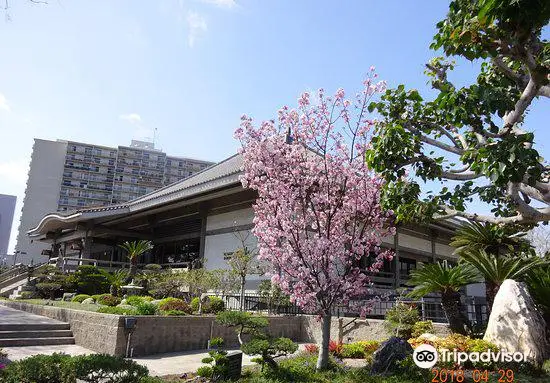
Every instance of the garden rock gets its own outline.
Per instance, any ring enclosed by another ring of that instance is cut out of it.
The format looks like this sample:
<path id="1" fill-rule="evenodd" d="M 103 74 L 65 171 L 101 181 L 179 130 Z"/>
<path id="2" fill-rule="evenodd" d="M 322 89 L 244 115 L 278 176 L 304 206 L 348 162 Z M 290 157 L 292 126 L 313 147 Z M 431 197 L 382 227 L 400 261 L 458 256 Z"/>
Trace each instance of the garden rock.
<path id="1" fill-rule="evenodd" d="M 496 294 L 484 339 L 497 345 L 500 349 L 510 352 L 522 352 L 533 363 L 540 364 L 546 359 L 548 351 L 548 344 L 545 334 L 546 325 L 544 319 L 536 308 L 525 284 L 510 280 L 505 280 Z"/>
<path id="2" fill-rule="evenodd" d="M 390 374 L 399 369 L 397 362 L 404 360 L 407 356 L 412 355 L 414 350 L 410 344 L 403 338 L 392 337 L 386 341 L 383 342 L 373 355 L 373 360 L 371 370 L 372 374 Z"/>
<path id="3" fill-rule="evenodd" d="M 82 302 L 82 304 L 94 304 L 96 303 L 93 298 L 86 298 L 88 299 L 84 299 Z"/>
<path id="4" fill-rule="evenodd" d="M 429 333 L 425 333 L 421 335 L 417 338 L 421 339 L 433 342 L 433 341 L 437 341 L 439 338 L 439 337 L 433 334 Z"/>
<path id="5" fill-rule="evenodd" d="M 62 301 L 71 301 L 73 297 L 77 294 L 73 293 L 64 293 L 62 297 Z"/>
<path id="6" fill-rule="evenodd" d="M 126 299 L 122 299 L 120 305 L 126 305 L 127 304 L 127 300 Z"/>
<path id="7" fill-rule="evenodd" d="M 158 306 L 161 301 L 162 300 L 153 300 L 149 303 L 151 303 Z"/>

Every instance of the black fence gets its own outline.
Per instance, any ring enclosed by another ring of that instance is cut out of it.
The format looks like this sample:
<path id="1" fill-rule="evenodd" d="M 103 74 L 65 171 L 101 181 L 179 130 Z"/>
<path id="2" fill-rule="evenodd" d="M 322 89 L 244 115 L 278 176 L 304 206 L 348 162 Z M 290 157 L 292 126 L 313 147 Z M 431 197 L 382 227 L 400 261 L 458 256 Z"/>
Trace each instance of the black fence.
<path id="1" fill-rule="evenodd" d="M 419 300 L 408 300 L 396 295 L 392 295 L 383 297 L 373 296 L 361 300 L 351 301 L 348 305 L 333 307 L 332 315 L 338 317 L 359 317 L 362 309 L 366 307 L 366 318 L 383 319 L 387 311 L 398 302 L 405 302 L 416 307 L 422 320 L 430 320 L 436 323 L 446 323 L 447 319 L 441 305 L 441 299 L 437 297 L 429 297 Z M 315 312 L 309 312 L 287 301 L 272 300 L 268 297 L 251 294 L 245 294 L 242 306 L 243 311 L 260 312 L 275 315 L 315 315 Z M 487 323 L 487 313 L 485 300 L 479 297 L 463 297 L 463 303 L 464 315 L 475 325 L 482 325 Z M 241 310 L 241 295 L 227 295 L 222 297 L 228 310 Z"/>

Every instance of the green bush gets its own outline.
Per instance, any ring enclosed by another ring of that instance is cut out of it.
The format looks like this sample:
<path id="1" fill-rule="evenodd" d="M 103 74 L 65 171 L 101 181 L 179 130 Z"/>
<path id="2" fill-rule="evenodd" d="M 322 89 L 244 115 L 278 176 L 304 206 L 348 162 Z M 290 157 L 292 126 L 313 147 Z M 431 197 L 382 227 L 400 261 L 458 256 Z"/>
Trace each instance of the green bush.
<path id="1" fill-rule="evenodd" d="M 155 315 L 155 314 L 157 310 L 157 306 L 149 302 L 140 302 L 136 307 L 136 311 L 137 315 Z"/>
<path id="2" fill-rule="evenodd" d="M 121 307 L 101 306 L 97 311 L 98 313 L 102 313 L 120 315 L 136 315 L 136 310 L 134 309 L 125 308 Z"/>
<path id="3" fill-rule="evenodd" d="M 86 294 L 91 295 L 108 293 L 110 286 L 110 275 L 105 271 L 94 266 L 88 265 L 83 265 L 78 267 L 74 273 L 68 277 L 67 282 L 71 284 L 76 291 L 80 294 Z"/>
<path id="4" fill-rule="evenodd" d="M 71 299 L 71 302 L 75 302 L 80 303 L 86 299 L 91 298 L 91 296 L 86 294 L 79 294 L 75 296 Z"/>
<path id="5" fill-rule="evenodd" d="M 411 338 L 414 324 L 419 322 L 419 313 L 415 304 L 399 302 L 394 306 L 386 311 L 384 324 L 386 328 L 392 335 L 407 339 Z"/>
<path id="6" fill-rule="evenodd" d="M 41 297 L 48 299 L 54 299 L 60 293 L 62 289 L 62 285 L 58 283 L 44 282 L 42 283 L 37 283 L 36 286 L 37 290 Z"/>
<path id="7" fill-rule="evenodd" d="M 349 344 L 343 344 L 339 357 L 344 358 L 362 359 L 368 357 L 377 350 L 380 344 L 378 341 L 359 341 Z"/>
<path id="8" fill-rule="evenodd" d="M 104 295 L 100 295 L 96 301 L 98 303 L 102 305 L 109 306 L 113 307 L 121 303 L 121 299 L 110 294 L 102 294 Z"/>
<path id="9" fill-rule="evenodd" d="M 202 303 L 202 313 L 211 313 L 216 314 L 220 312 L 225 310 L 225 303 L 221 298 L 213 296 L 208 296 L 208 300 Z M 200 298 L 196 297 L 191 300 L 190 306 L 193 312 L 198 312 L 199 306 L 199 299 Z"/>
<path id="10" fill-rule="evenodd" d="M 150 297 L 141 296 L 137 296 L 133 295 L 135 296 L 130 296 L 126 298 L 126 304 L 134 306 L 136 306 L 142 303 L 150 300 L 145 298 L 149 298 Z"/>
<path id="11" fill-rule="evenodd" d="M 57 353 L 51 355 L 40 355 L 32 356 L 16 362 L 10 363 L 2 372 L 1 381 L 7 383 L 60 383 L 73 382 L 76 380 L 70 380 L 70 372 L 67 366 L 68 362 L 71 358 L 69 355 Z"/>
<path id="12" fill-rule="evenodd" d="M 37 293 L 30 291 L 23 291 L 19 293 L 20 297 L 20 299 L 31 299 L 36 298 Z"/>
<path id="13" fill-rule="evenodd" d="M 176 298 L 169 298 L 171 297 L 163 299 L 159 302 L 158 309 L 161 311 L 174 311 L 172 310 L 182 311 L 190 315 L 192 311 L 190 307 L 184 300 Z"/>
<path id="14" fill-rule="evenodd" d="M 69 362 L 70 368 L 73 372 L 76 378 L 87 382 L 94 383 L 107 382 L 128 383 L 139 382 L 141 378 L 148 376 L 148 369 L 138 364 L 134 361 L 117 356 L 113 356 L 106 354 L 93 354 L 89 355 L 83 355 L 74 357 Z"/>
<path id="15" fill-rule="evenodd" d="M 420 321 L 415 323 L 412 328 L 411 336 L 414 337 L 418 337 L 423 334 L 428 333 L 434 333 L 434 328 L 433 324 L 431 320 L 426 320 L 428 321 Z"/>

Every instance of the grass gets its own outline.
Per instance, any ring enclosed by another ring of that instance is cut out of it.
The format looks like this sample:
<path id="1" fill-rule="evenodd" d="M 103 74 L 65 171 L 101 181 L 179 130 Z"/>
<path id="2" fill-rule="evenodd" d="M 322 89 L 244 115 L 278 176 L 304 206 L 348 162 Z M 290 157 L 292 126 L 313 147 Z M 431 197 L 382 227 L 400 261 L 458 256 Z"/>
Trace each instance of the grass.
<path id="1" fill-rule="evenodd" d="M 32 304 L 39 305 L 45 305 L 63 308 L 79 310 L 95 312 L 102 306 L 94 304 L 83 304 L 75 302 L 61 301 L 54 301 L 43 299 L 25 299 L 23 300 L 12 300 L 15 302 L 19 302 Z"/>

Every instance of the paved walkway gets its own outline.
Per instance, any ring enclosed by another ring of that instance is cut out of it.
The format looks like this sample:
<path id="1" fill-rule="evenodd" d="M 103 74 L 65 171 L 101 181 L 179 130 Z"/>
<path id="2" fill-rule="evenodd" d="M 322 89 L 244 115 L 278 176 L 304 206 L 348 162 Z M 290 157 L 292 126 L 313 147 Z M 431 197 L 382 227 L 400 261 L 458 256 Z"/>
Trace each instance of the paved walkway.
<path id="1" fill-rule="evenodd" d="M 0 306 L 0 325 L 7 324 L 23 324 L 21 325 L 30 324 L 58 324 L 63 322 L 53 319 L 14 309 L 1 305 Z"/>

